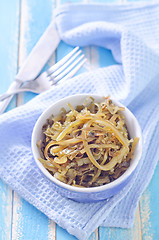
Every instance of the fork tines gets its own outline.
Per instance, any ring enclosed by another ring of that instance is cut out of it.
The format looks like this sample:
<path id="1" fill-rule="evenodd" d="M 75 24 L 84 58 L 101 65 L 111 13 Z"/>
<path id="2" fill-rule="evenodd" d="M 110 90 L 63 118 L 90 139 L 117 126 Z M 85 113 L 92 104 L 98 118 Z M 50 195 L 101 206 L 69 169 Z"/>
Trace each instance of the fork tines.
<path id="1" fill-rule="evenodd" d="M 60 80 L 65 80 L 72 77 L 82 66 L 86 61 L 86 59 L 84 56 L 84 54 L 81 55 L 82 50 L 79 50 L 79 47 L 76 47 L 68 54 L 62 59 L 59 61 L 49 69 L 48 68 L 47 73 L 50 79 L 48 80 L 52 81 L 52 86 Z"/>

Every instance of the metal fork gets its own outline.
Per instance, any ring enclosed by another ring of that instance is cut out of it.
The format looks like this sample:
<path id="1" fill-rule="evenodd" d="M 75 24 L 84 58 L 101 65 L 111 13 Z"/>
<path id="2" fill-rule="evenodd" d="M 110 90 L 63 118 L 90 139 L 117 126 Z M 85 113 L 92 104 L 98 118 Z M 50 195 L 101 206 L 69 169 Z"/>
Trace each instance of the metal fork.
<path id="1" fill-rule="evenodd" d="M 15 80 L 21 83 L 21 86 L 13 91 L 5 93 L 1 95 L 0 96 L 0 102 L 13 95 L 21 92 L 28 91 L 36 93 L 40 93 L 49 89 L 61 80 L 64 81 L 69 78 L 70 78 L 75 75 L 75 74 L 83 65 L 86 61 L 86 59 L 84 56 L 84 54 L 80 55 L 82 51 L 78 49 L 80 47 L 76 47 L 68 54 L 62 59 L 47 70 L 41 74 L 36 78 L 33 80 L 23 83 L 18 80 Z"/>

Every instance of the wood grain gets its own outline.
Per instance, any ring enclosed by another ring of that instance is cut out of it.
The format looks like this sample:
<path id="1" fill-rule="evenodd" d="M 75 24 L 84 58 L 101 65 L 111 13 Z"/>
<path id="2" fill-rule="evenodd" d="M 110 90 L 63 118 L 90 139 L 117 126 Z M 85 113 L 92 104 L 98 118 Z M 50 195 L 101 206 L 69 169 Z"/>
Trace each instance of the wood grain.
<path id="1" fill-rule="evenodd" d="M 18 54 L 19 26 L 19 0 L 10 1 L 10 6 L 8 9 L 8 1 L 0 1 L 0 42 L 2 47 L 0 49 L 1 62 L 0 65 L 0 72 L 1 76 L 0 81 L 0 93 L 6 91 L 12 81 L 13 81 L 17 71 Z M 12 190 L 4 183 L 0 179 L 0 239 L 5 240 L 12 240 L 12 227 L 11 229 L 12 221 Z M 7 110 L 13 109 L 16 105 L 16 97 L 14 97 L 11 102 Z"/>
<path id="2" fill-rule="evenodd" d="M 142 235 L 140 222 L 139 209 L 139 207 L 136 213 L 134 226 L 130 229 L 113 228 L 109 228 L 101 227 L 99 229 L 99 239 L 102 240 L 122 240 L 126 239 L 133 240 L 142 240 Z"/>
<path id="3" fill-rule="evenodd" d="M 12 190 L 4 183 L 0 180 L 0 236 L 2 240 L 11 240 L 11 236 L 12 234 L 11 230 L 12 214 Z"/>
<path id="4" fill-rule="evenodd" d="M 150 184 L 144 193 L 142 194 L 140 202 L 140 206 L 141 224 L 142 234 L 143 240 L 158 240 L 159 238 L 159 229 L 158 225 L 159 209 L 159 194 L 158 190 L 159 182 L 159 164 L 158 164 L 155 170 L 155 172 L 152 179 Z"/>
<path id="5" fill-rule="evenodd" d="M 40 8 L 37 8 L 36 1 L 31 1 L 21 0 L 20 17 L 20 27 L 19 50 L 19 57 L 18 66 L 20 67 L 23 63 L 35 44 L 43 33 L 50 21 L 52 16 L 52 1 L 47 1 L 47 5 L 44 1 L 39 1 Z M 31 205 L 21 198 L 14 192 L 13 205 L 13 213 L 12 236 L 12 240 L 21 239 L 33 239 L 37 240 L 50 239 L 55 239 L 55 224 L 51 221 L 43 214 L 36 209 Z M 17 101 L 17 106 L 18 106 L 32 99 L 36 95 L 32 93 L 24 93 L 18 94 Z M 45 9 L 44 14 L 43 13 L 44 8 Z"/>

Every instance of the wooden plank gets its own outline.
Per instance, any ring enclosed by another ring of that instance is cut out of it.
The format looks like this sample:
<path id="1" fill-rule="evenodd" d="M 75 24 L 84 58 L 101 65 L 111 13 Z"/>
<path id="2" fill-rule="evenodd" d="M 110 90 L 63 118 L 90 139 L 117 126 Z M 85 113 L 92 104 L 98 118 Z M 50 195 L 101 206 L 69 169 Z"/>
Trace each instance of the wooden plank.
<path id="1" fill-rule="evenodd" d="M 48 224 L 49 229 L 48 234 L 48 240 L 55 240 L 56 238 L 56 226 L 55 222 L 54 222 L 51 220 L 49 220 L 49 226 Z"/>
<path id="2" fill-rule="evenodd" d="M 17 64 L 18 58 L 17 51 L 18 47 L 19 27 L 19 0 L 14 1 L 10 1 L 9 6 L 7 1 L 0 1 L 0 8 L 1 12 L 0 17 L 0 33 L 1 31 L 0 40 L 1 45 L 0 52 L 1 59 L 0 70 L 1 75 L 0 82 L 0 94 L 6 91 L 11 83 L 13 81 L 17 71 Z M 5 240 L 11 240 L 12 232 L 11 233 L 12 213 L 12 191 L 5 183 L 0 180 L 0 239 Z M 8 110 L 12 109 L 16 104 L 16 97 L 14 97 L 11 103 L 7 109 Z"/>
<path id="3" fill-rule="evenodd" d="M 76 240 L 78 239 L 74 236 L 70 234 L 64 229 L 60 227 L 57 225 L 56 230 L 56 240 Z M 91 235 L 88 240 L 98 240 L 98 229 L 95 230 L 97 231 L 94 231 Z"/>
<path id="4" fill-rule="evenodd" d="M 12 190 L 4 183 L 0 180 L 0 239 L 5 240 L 11 240 L 11 230 L 12 212 Z"/>
<path id="5" fill-rule="evenodd" d="M 151 198 L 150 194 L 151 196 L 149 189 L 147 189 L 142 196 L 140 202 L 140 206 L 141 222 L 143 238 L 144 239 L 152 240 L 156 238 L 153 238 L 152 223 L 151 219 L 150 221 L 150 216 L 152 213 L 152 211 L 150 207 Z"/>
<path id="6" fill-rule="evenodd" d="M 98 240 L 99 238 L 99 228 L 97 228 L 91 235 L 89 238 L 89 240 Z"/>
<path id="7" fill-rule="evenodd" d="M 121 231 L 117 228 L 110 228 L 100 227 L 99 230 L 99 239 L 102 240 L 114 240 L 129 239 L 129 233 L 128 231 L 124 229 L 125 230 Z"/>
<path id="8" fill-rule="evenodd" d="M 64 229 L 57 225 L 56 226 L 56 240 L 76 240 L 78 239 L 74 236 L 70 234 Z"/>
<path id="9" fill-rule="evenodd" d="M 138 209 L 137 207 L 135 218 L 135 222 L 133 228 L 129 230 L 129 233 L 130 237 L 128 238 L 132 239 L 137 240 L 135 239 L 139 240 L 142 240 L 142 236 L 141 225 L 140 210 L 139 203 L 138 205 Z"/>
<path id="10" fill-rule="evenodd" d="M 99 239 L 102 240 L 121 240 L 125 239 L 134 240 L 142 240 L 142 235 L 140 223 L 139 209 L 136 213 L 134 226 L 130 229 L 113 228 L 109 228 L 101 227 L 99 229 Z"/>
<path id="11" fill-rule="evenodd" d="M 117 64 L 117 63 L 114 59 L 112 54 L 110 50 L 100 47 L 98 51 L 99 51 L 99 57 L 100 67 L 106 67 L 112 65 Z"/>
<path id="12" fill-rule="evenodd" d="M 159 191 L 158 193 L 159 180 L 158 175 L 159 177 L 159 164 L 158 164 L 155 170 L 155 172 L 152 179 L 150 184 L 146 190 L 143 194 L 140 201 L 140 206 L 141 220 L 141 224 L 142 230 L 143 240 L 158 240 L 159 238 L 159 229 L 158 225 L 159 217 L 159 205 L 158 207 L 159 199 Z"/>
<path id="13" fill-rule="evenodd" d="M 0 8 L 1 12 L 0 17 L 0 30 L 2 34 L 0 36 L 1 47 L 0 50 L 0 54 L 3 62 L 1 62 L 0 67 L 1 78 L 0 79 L 0 93 L 2 93 L 6 91 L 11 83 L 14 79 L 17 72 L 17 64 L 18 58 L 17 51 L 18 47 L 19 29 L 19 0 L 14 0 L 16 1 L 10 3 L 10 7 L 8 9 L 8 3 L 9 2 L 5 1 L 6 2 L 0 1 Z M 16 100 L 15 96 L 11 102 L 11 103 L 7 109 L 8 110 L 12 109 L 16 104 Z"/>
<path id="14" fill-rule="evenodd" d="M 38 1 L 38 7 L 37 5 L 37 1 L 35 0 L 21 0 L 21 32 L 19 60 L 19 66 L 22 65 L 27 56 L 35 45 L 43 33 L 46 29 L 52 19 L 53 9 L 55 5 L 55 1 L 49 0 L 47 2 L 43 1 L 42 0 Z M 22 104 L 27 102 L 37 95 L 33 93 L 20 93 L 19 96 L 18 100 L 18 104 Z"/>
<path id="15" fill-rule="evenodd" d="M 23 0 L 21 2 L 21 12 L 20 31 L 19 54 L 19 61 L 18 63 L 20 67 L 38 40 L 45 30 L 47 26 L 50 22 L 52 15 L 53 1 L 46 1 L 48 2 L 40 1 L 39 0 L 37 8 L 37 1 L 27 0 L 29 1 Z M 51 221 L 43 214 L 23 199 L 21 199 L 14 191 L 13 204 L 13 214 L 12 237 L 13 240 L 20 239 L 30 239 L 45 240 L 43 239 L 55 240 L 55 222 Z M 26 93 L 18 95 L 17 105 L 20 105 L 32 99 L 36 95 L 31 93 Z M 53 56 L 50 61 L 53 63 Z"/>
<path id="16" fill-rule="evenodd" d="M 13 212 L 13 216 L 12 235 L 12 240 L 22 239 L 26 240 L 30 239 L 41 240 L 48 239 L 49 231 L 49 219 L 43 214 L 38 210 L 23 199 L 22 199 L 14 192 Z"/>

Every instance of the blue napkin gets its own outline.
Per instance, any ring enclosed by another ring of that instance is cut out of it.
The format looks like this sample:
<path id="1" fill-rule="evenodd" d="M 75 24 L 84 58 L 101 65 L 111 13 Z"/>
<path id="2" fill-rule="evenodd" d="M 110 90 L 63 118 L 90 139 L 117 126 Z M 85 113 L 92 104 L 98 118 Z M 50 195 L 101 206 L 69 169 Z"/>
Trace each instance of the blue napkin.
<path id="1" fill-rule="evenodd" d="M 132 226 L 134 221 L 134 216 L 139 199 L 142 193 L 150 182 L 153 173 L 158 160 L 159 150 L 158 144 L 159 128 L 159 44 L 159 3 L 155 2 L 148 3 L 150 4 L 141 3 L 118 5 L 107 5 L 101 4 L 87 5 L 79 4 L 62 6 L 56 10 L 55 17 L 57 28 L 62 39 L 70 45 L 77 45 L 84 46 L 93 44 L 111 49 L 114 57 L 119 64 L 89 72 L 84 73 L 36 97 L 31 101 L 24 105 L 4 114 L 0 118 L 0 177 L 24 198 L 69 232 L 81 240 L 86 240 L 92 232 L 99 226 L 108 226 L 128 228 Z M 120 192 L 110 199 L 94 203 L 78 203 L 74 201 L 66 199 L 54 191 L 52 183 L 45 177 L 37 167 L 33 158 L 31 150 L 31 136 L 34 125 L 40 114 L 51 104 L 59 99 L 77 93 L 95 93 L 103 95 L 109 95 L 125 104 L 136 116 L 141 126 L 143 134 L 143 152 L 141 160 L 130 183 Z"/>

